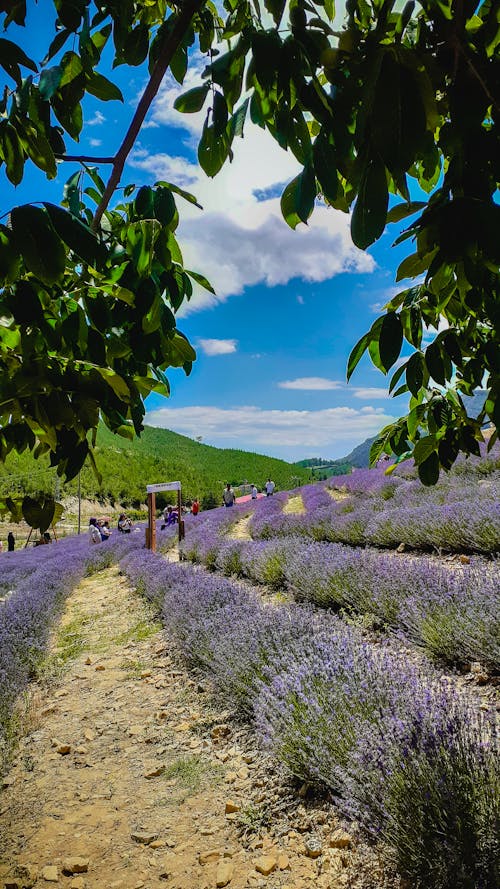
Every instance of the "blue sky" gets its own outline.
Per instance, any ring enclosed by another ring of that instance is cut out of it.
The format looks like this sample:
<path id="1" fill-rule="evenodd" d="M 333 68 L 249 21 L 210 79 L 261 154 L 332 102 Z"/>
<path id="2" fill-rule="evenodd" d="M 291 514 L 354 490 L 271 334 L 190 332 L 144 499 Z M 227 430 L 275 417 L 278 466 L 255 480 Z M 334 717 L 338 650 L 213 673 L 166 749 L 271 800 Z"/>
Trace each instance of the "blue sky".
<path id="1" fill-rule="evenodd" d="M 179 313 L 179 326 L 197 348 L 198 358 L 189 379 L 179 370 L 170 370 L 171 398 L 149 397 L 146 422 L 192 436 L 220 447 L 238 447 L 292 460 L 313 456 L 337 458 L 406 410 L 405 398 L 387 398 L 387 381 L 365 358 L 347 387 L 344 370 L 351 347 L 375 320 L 376 312 L 394 292 L 395 271 L 405 248 L 390 249 L 398 230 L 394 227 L 366 254 L 354 248 L 349 235 L 349 217 L 319 204 L 308 226 L 301 225 L 294 233 L 280 217 L 279 200 L 281 189 L 300 169 L 293 156 L 282 151 L 269 135 L 247 123 L 245 138 L 234 145 L 235 159 L 212 181 L 196 165 L 196 148 L 204 114 L 182 115 L 173 109 L 174 97 L 197 83 L 205 60 L 195 57 L 183 88 L 167 78 L 160 91 L 125 170 L 122 184 L 168 179 L 195 193 L 203 207 L 203 213 L 180 200 L 181 223 L 178 232 L 186 267 L 205 273 L 217 291 L 216 299 L 201 289 Z M 120 143 L 146 80 L 146 70 L 118 68 L 109 76 L 121 87 L 126 102 L 101 103 L 91 97 L 84 104 L 85 130 L 78 147 L 67 140 L 68 152 L 113 155 Z M 48 183 L 41 172 L 27 166 L 24 180 L 15 191 L 2 177 L 1 214 L 17 203 L 45 199 L 60 201 L 64 182 L 77 167 L 60 163 L 57 179 Z M 45 52 L 48 25 L 39 7 L 31 13 L 29 30 L 21 34 L 25 47 L 38 62 Z"/>

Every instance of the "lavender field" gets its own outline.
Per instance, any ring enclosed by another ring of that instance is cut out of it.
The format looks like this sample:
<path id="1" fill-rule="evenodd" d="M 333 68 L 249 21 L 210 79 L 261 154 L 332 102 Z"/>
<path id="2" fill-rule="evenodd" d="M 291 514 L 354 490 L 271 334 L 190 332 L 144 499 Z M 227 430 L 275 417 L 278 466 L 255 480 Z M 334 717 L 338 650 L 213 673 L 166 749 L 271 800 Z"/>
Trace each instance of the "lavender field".
<path id="1" fill-rule="evenodd" d="M 430 668 L 418 668 L 386 647 L 375 647 L 364 641 L 360 633 L 331 613 L 323 614 L 302 605 L 289 606 L 264 604 L 256 593 L 234 581 L 185 566 L 165 563 L 159 556 L 136 551 L 125 557 L 121 564 L 133 583 L 162 613 L 166 631 L 180 648 L 187 665 L 211 679 L 216 695 L 252 724 L 260 740 L 296 777 L 334 793 L 339 810 L 362 825 L 366 833 L 379 843 L 411 886 L 439 889 L 492 889 L 497 885 L 498 849 L 495 827 L 498 810 L 499 773 L 492 716 L 483 713 Z"/>
<path id="2" fill-rule="evenodd" d="M 387 476 L 375 469 L 230 509 L 216 509 L 187 519 L 182 556 L 196 565 L 169 563 L 164 556 L 176 541 L 176 527 L 158 533 L 158 554 L 144 550 L 142 533 L 91 548 L 86 538 L 64 540 L 55 546 L 4 555 L 0 611 L 0 739 L 7 744 L 14 702 L 43 660 L 48 640 L 68 595 L 82 576 L 118 562 L 136 589 L 161 613 L 166 633 L 189 669 L 208 678 L 216 698 L 252 727 L 260 743 L 300 781 L 334 796 L 339 813 L 358 824 L 413 889 L 497 889 L 499 878 L 498 831 L 500 778 L 495 705 L 480 707 L 478 698 L 464 691 L 451 671 L 445 679 L 442 668 L 479 662 L 491 677 L 498 673 L 500 659 L 498 607 L 498 461 L 495 457 L 460 468 L 433 490 L 424 490 L 407 471 Z M 405 514 L 413 532 L 413 550 L 397 553 L 389 549 L 404 542 L 396 531 Z M 378 642 L 367 636 L 356 616 L 379 621 Z M 464 555 L 450 562 L 433 552 L 446 537 L 446 551 Z M 383 543 L 375 540 L 375 529 L 387 529 Z M 284 512 L 285 504 L 301 506 L 298 513 Z M 412 645 L 428 656 L 411 657 Z"/>

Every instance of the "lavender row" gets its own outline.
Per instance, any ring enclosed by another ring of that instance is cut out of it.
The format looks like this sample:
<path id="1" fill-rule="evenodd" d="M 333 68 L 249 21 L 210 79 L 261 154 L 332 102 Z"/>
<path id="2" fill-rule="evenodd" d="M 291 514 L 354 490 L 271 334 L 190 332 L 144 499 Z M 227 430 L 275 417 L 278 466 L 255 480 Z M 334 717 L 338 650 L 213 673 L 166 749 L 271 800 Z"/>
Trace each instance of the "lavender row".
<path id="1" fill-rule="evenodd" d="M 9 582 L 3 585 L 7 596 L 0 604 L 0 759 L 7 742 L 13 705 L 31 677 L 35 675 L 45 653 L 50 632 L 62 608 L 65 599 L 85 573 L 92 573 L 112 563 L 129 548 L 137 545 L 137 539 L 122 540 L 115 546 L 111 543 L 91 547 L 86 536 L 66 538 L 52 545 L 6 554 L 1 557 L 3 579 Z"/>
<path id="2" fill-rule="evenodd" d="M 168 564 L 150 553 L 136 552 L 123 559 L 122 566 L 136 587 L 162 610 L 165 627 L 180 647 L 187 663 L 210 676 L 219 695 L 253 723 L 262 742 L 300 779 L 328 787 L 337 797 L 340 810 L 363 825 L 412 885 L 438 889 L 492 889 L 496 884 L 497 841 L 495 831 L 499 776 L 493 748 L 493 730 L 487 718 L 474 710 L 431 671 L 421 672 L 386 649 L 365 645 L 358 634 L 331 614 L 320 614 L 300 605 L 284 608 L 262 604 L 256 596 L 227 579 L 178 565 Z"/>
<path id="3" fill-rule="evenodd" d="M 500 615 L 498 605 L 498 583 L 493 564 L 476 559 L 466 566 L 445 565 L 425 556 L 411 557 L 334 544 L 307 542 L 297 536 L 266 541 L 226 540 L 213 528 L 211 533 L 193 530 L 181 548 L 185 557 L 229 576 L 245 577 L 275 589 L 289 589 L 297 599 L 319 606 L 376 616 L 402 636 L 423 647 L 430 656 L 455 665 L 477 660 L 492 669 L 500 668 Z"/>
<path id="4" fill-rule="evenodd" d="M 434 505 L 431 510 L 428 506 L 399 506 L 383 509 L 381 504 L 370 501 L 333 503 L 329 506 L 318 508 L 305 515 L 284 514 L 280 511 L 257 508 L 250 522 L 250 531 L 254 538 L 269 539 L 276 536 L 302 535 L 311 539 L 343 543 L 355 546 L 368 545 L 383 547 L 395 547 L 402 543 L 417 549 L 441 548 L 448 551 L 459 551 L 491 553 L 500 551 L 500 500 L 495 496 L 484 495 L 480 497 L 476 494 L 468 500 Z"/>

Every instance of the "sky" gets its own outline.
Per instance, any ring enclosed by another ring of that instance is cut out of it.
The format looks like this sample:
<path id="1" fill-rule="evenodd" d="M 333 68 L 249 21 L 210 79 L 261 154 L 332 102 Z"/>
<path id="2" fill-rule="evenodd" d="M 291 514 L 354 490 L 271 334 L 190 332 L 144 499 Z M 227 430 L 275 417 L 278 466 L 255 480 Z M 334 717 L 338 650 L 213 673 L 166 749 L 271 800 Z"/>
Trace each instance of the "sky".
<path id="1" fill-rule="evenodd" d="M 228 163 L 214 180 L 207 178 L 196 163 L 196 150 L 204 114 L 183 115 L 172 108 L 176 96 L 198 83 L 206 60 L 194 54 L 183 88 L 167 76 L 151 109 L 124 172 L 122 183 L 149 184 L 163 178 L 191 191 L 203 206 L 203 212 L 179 199 L 180 225 L 177 233 L 186 266 L 207 276 L 216 291 L 216 297 L 199 288 L 178 314 L 178 326 L 194 345 L 198 358 L 189 377 L 175 368 L 168 372 L 172 393 L 169 400 L 155 395 L 148 397 L 146 424 L 165 427 L 218 447 L 236 447 L 293 461 L 309 457 L 338 458 L 407 410 L 405 396 L 394 399 L 387 396 L 388 380 L 364 358 L 347 386 L 346 365 L 352 347 L 371 325 L 383 305 L 398 291 L 394 272 L 409 247 L 390 247 L 399 230 L 394 226 L 366 253 L 357 249 L 350 239 L 348 215 L 318 204 L 308 224 L 291 231 L 280 215 L 279 199 L 283 188 L 301 169 L 292 155 L 283 151 L 269 134 L 247 122 L 244 138 L 234 141 L 234 163 Z M 84 105 L 84 128 L 78 147 L 67 138 L 67 152 L 109 156 L 117 151 L 147 79 L 145 68 L 118 68 L 109 75 L 122 89 L 125 101 L 102 103 L 88 96 Z M 60 163 L 56 180 L 48 182 L 40 171 L 27 164 L 24 181 L 14 190 L 0 170 L 0 215 L 17 203 L 39 200 L 61 201 L 64 183 L 77 168 L 69 163 Z M 52 34 L 51 23 L 31 1 L 28 31 L 9 29 L 8 38 L 19 39 L 37 62 L 43 57 Z"/>

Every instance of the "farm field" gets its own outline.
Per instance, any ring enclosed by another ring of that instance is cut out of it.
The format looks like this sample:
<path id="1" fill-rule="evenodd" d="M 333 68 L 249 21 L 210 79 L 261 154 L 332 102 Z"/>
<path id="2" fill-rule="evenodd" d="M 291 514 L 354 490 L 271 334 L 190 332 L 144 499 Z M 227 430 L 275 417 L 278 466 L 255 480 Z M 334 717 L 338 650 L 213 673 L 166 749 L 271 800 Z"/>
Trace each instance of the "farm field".
<path id="1" fill-rule="evenodd" d="M 180 564 L 174 561 L 176 530 L 158 532 L 159 553 L 145 552 L 141 533 L 91 549 L 86 540 L 63 540 L 42 558 L 38 550 L 14 554 L 4 581 L 6 597 L 1 607 L 2 728 L 6 760 L 20 717 L 19 701 L 34 674 L 41 680 L 49 723 L 20 743 L 5 793 L 11 801 L 20 787 L 35 812 L 38 743 L 45 771 L 57 767 L 55 783 L 72 787 L 87 770 L 91 743 L 71 700 L 94 693 L 102 698 L 98 720 L 118 759 L 111 768 L 118 848 L 91 853 L 97 883 L 84 873 L 75 886 L 102 885 L 104 860 L 122 885 L 213 886 L 276 886 L 429 887 L 433 889 L 494 889 L 498 884 L 498 759 L 496 745 L 498 654 L 498 458 L 495 454 L 461 466 L 433 490 L 419 487 L 406 467 L 386 476 L 382 470 L 362 471 L 229 510 L 217 509 L 187 519 Z M 137 851 L 124 823 L 149 828 L 144 786 L 157 788 L 175 758 L 193 755 L 203 759 L 203 805 L 193 791 L 183 804 L 157 803 L 158 849 Z M 145 746 L 132 750 L 127 712 L 142 697 L 147 704 L 140 717 L 156 740 L 148 750 L 161 772 L 144 778 Z M 193 698 L 172 726 L 158 739 L 154 685 L 173 701 L 180 685 Z M 120 757 L 127 751 L 136 764 L 130 780 L 136 807 L 124 813 L 118 785 L 128 767 Z M 136 647 L 155 639 L 160 670 L 144 668 Z M 214 813 L 213 835 L 186 830 L 185 812 L 206 819 Z M 131 638 L 120 609 L 135 617 L 151 609 L 141 621 L 143 640 Z M 69 654 L 54 677 L 54 644 L 61 646 L 61 631 Z M 397 539 L 403 509 L 419 535 Z M 203 851 L 207 835 L 214 854 L 209 868 L 192 851 Z M 65 846 L 61 830 L 51 848 L 60 868 Z M 8 865 L 29 863 L 12 840 Z M 107 628 L 96 638 L 100 602 L 104 595 Z M 256 778 L 245 759 L 247 746 L 264 771 Z M 89 796 L 72 806 L 74 817 L 97 791 L 96 772 Z M 208 714 L 224 711 L 220 740 Z M 389 527 L 394 538 L 375 541 L 373 528 Z M 81 624 L 63 636 L 74 607 Z M 48 746 L 52 739 L 71 748 L 67 756 Z M 159 641 L 156 614 L 163 623 L 168 649 Z M 268 857 L 268 875 L 255 867 L 259 857 Z M 236 805 L 235 819 L 224 814 L 228 800 Z M 435 532 L 446 521 L 447 544 Z M 168 858 L 168 877 L 158 874 Z M 24 766 L 27 748 L 34 768 Z M 81 608 L 91 609 L 90 619 L 81 617 Z M 48 644 L 62 612 L 64 620 Z M 279 856 L 287 856 L 287 865 L 280 870 Z M 85 704 L 86 721 L 95 706 Z M 89 838 L 84 831 L 78 854 Z"/>

